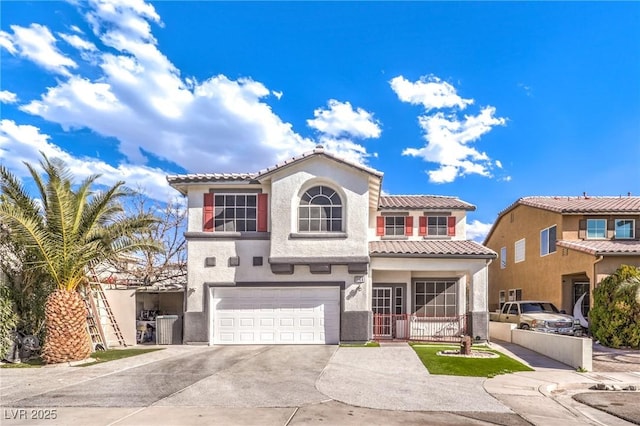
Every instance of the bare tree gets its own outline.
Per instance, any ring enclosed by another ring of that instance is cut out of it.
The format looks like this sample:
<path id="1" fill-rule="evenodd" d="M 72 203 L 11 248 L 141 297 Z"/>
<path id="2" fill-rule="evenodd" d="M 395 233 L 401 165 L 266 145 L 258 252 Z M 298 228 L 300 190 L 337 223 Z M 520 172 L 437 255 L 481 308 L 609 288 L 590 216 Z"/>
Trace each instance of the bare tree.
<path id="1" fill-rule="evenodd" d="M 128 213 L 151 213 L 159 219 L 142 237 L 154 240 L 161 245 L 162 250 L 158 251 L 148 250 L 139 251 L 134 255 L 122 258 L 99 271 L 99 276 L 102 281 L 117 283 L 125 282 L 134 285 L 177 285 L 184 286 L 186 282 L 186 243 L 184 237 L 186 226 L 187 213 L 186 206 L 178 200 L 173 200 L 163 203 L 147 198 L 142 190 L 138 190 L 137 195 L 130 200 L 127 206 Z"/>

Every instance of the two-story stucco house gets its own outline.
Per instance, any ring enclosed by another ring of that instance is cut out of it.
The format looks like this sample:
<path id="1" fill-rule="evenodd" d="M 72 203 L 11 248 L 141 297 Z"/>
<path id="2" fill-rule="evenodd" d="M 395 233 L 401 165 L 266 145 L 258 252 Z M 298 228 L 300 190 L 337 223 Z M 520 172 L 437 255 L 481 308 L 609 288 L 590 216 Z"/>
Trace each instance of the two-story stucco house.
<path id="1" fill-rule="evenodd" d="M 485 240 L 486 246 L 499 253 L 499 260 L 490 265 L 489 306 L 490 310 L 498 309 L 504 301 L 528 299 L 547 300 L 569 313 L 573 313 L 576 302 L 584 294 L 590 295 L 594 288 L 602 279 L 611 274 L 622 264 L 640 266 L 640 197 L 627 196 L 607 197 L 582 196 L 578 197 L 551 196 L 547 197 L 525 197 L 518 200 L 501 212 Z M 584 296 L 581 312 L 586 318 L 592 297 Z"/>
<path id="2" fill-rule="evenodd" d="M 485 339 L 487 335 L 487 265 L 497 254 L 477 243 L 465 240 L 465 214 L 474 207 L 453 197 L 419 196 L 380 196 L 382 172 L 335 157 L 320 147 L 261 172 L 233 174 L 197 174 L 168 176 L 169 183 L 188 198 L 188 283 L 184 321 L 184 343 L 233 344 L 296 344 L 370 340 L 374 332 L 374 314 L 385 317 L 377 320 L 377 337 L 399 337 L 395 320 L 416 323 L 433 318 L 470 318 L 459 331 Z"/>

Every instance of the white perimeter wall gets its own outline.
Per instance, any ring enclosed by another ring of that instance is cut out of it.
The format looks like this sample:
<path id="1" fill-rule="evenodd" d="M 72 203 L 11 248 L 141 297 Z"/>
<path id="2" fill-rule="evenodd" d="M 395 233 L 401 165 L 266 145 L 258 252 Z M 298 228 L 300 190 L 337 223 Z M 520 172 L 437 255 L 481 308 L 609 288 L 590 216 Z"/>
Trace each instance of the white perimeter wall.
<path id="1" fill-rule="evenodd" d="M 513 343 L 539 353 L 553 359 L 575 368 L 582 368 L 588 371 L 592 371 L 593 367 L 592 362 L 592 343 L 591 339 L 525 330 L 521 330 L 516 328 L 511 329 L 515 324 L 502 323 L 491 321 L 489 325 L 490 334 L 490 338 L 502 340 Z"/>

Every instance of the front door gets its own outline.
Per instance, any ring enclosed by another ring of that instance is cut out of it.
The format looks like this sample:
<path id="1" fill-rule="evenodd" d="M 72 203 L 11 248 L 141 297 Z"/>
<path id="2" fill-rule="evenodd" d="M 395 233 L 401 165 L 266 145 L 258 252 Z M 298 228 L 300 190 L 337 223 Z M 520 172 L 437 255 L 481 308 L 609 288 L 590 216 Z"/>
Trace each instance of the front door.
<path id="1" fill-rule="evenodd" d="M 392 289 L 389 287 L 377 287 L 373 289 L 372 308 L 374 316 L 374 335 L 382 337 L 392 337 L 392 313 L 391 309 L 392 303 Z"/>

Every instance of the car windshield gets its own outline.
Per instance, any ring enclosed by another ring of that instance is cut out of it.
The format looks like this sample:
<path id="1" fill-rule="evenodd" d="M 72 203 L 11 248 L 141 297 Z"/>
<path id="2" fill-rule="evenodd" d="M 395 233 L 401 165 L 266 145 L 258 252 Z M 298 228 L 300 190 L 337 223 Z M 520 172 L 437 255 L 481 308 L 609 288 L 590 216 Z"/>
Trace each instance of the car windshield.
<path id="1" fill-rule="evenodd" d="M 538 312 L 553 313 L 558 313 L 558 309 L 551 303 L 545 302 L 533 302 L 531 303 L 523 303 L 521 307 L 523 313 L 534 313 Z"/>

